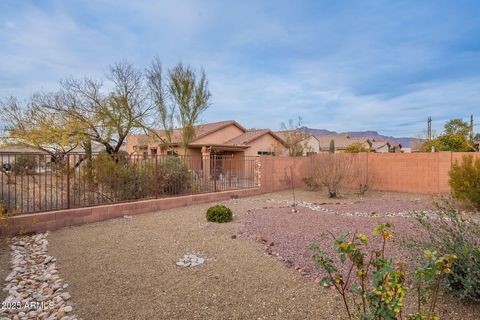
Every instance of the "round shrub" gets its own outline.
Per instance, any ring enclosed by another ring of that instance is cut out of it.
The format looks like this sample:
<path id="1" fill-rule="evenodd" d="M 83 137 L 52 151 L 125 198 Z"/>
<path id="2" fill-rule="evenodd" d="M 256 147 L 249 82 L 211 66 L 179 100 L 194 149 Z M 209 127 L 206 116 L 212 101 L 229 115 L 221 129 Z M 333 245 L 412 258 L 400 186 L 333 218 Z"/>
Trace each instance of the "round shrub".
<path id="1" fill-rule="evenodd" d="M 227 207 L 223 205 L 216 205 L 209 208 L 206 213 L 207 221 L 212 222 L 216 222 L 221 223 L 228 222 L 232 220 L 232 210 Z"/>

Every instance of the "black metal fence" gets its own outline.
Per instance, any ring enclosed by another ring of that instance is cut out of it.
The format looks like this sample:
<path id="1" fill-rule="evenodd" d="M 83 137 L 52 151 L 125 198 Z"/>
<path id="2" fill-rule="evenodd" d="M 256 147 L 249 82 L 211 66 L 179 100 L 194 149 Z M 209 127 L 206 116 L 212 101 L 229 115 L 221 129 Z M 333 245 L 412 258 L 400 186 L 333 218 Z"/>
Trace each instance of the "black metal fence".
<path id="1" fill-rule="evenodd" d="M 0 204 L 7 210 L 20 214 L 125 202 L 143 199 L 151 199 L 250 188 L 258 186 L 255 157 L 222 156 L 217 155 L 205 156 L 166 156 L 120 155 L 97 154 L 90 156 L 86 154 L 68 154 L 61 158 L 54 158 L 45 154 L 24 154 L 16 153 L 0 154 Z"/>

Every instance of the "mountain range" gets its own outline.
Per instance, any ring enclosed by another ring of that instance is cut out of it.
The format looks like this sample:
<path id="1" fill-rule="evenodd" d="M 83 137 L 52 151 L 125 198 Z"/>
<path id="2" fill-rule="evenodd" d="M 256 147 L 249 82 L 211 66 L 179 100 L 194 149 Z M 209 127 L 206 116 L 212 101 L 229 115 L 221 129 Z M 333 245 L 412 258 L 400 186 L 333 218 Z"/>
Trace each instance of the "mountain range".
<path id="1" fill-rule="evenodd" d="M 407 148 L 411 147 L 416 142 L 420 141 L 420 139 L 411 137 L 396 137 L 383 135 L 375 131 L 357 131 L 339 132 L 322 129 L 309 128 L 304 126 L 301 130 L 316 136 L 329 135 L 335 135 L 348 136 L 352 138 L 365 138 L 374 139 L 377 141 L 388 141 L 394 143 L 398 143 Z"/>

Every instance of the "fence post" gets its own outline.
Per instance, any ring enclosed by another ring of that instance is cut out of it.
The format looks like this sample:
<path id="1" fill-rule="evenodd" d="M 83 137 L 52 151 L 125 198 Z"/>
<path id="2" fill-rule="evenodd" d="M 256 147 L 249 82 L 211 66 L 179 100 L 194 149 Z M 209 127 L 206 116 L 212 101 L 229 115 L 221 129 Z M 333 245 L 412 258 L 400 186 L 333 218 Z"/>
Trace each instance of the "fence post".
<path id="1" fill-rule="evenodd" d="M 154 169 L 155 173 L 154 174 L 154 178 L 155 198 L 158 199 L 158 156 L 156 155 L 154 155 L 155 159 L 155 165 Z"/>
<path id="2" fill-rule="evenodd" d="M 67 154 L 67 209 L 69 209 L 71 208 L 70 191 L 70 156 L 71 155 Z"/>
<path id="3" fill-rule="evenodd" d="M 217 190 L 216 182 L 217 172 L 217 162 L 216 155 L 212 156 L 214 157 L 214 168 L 213 173 L 214 189 L 213 187 L 215 193 Z"/>

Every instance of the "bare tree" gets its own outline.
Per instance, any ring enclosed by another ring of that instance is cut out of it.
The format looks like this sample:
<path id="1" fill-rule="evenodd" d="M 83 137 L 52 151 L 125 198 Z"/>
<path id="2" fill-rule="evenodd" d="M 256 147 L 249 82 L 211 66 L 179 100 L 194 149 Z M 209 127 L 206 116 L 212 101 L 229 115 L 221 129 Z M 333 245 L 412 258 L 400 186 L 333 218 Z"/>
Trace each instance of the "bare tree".
<path id="1" fill-rule="evenodd" d="M 368 153 L 352 153 L 343 155 L 343 156 L 350 157 L 351 169 L 351 175 L 349 181 L 348 181 L 353 187 L 358 188 L 359 195 L 364 195 L 367 191 L 371 189 L 375 182 L 375 174 L 369 170 L 368 159 Z"/>
<path id="2" fill-rule="evenodd" d="M 285 142 L 288 149 L 288 156 L 302 156 L 308 152 L 312 151 L 308 144 L 306 140 L 309 136 L 308 134 L 302 131 L 303 120 L 300 116 L 296 121 L 289 119 L 288 123 L 282 123 L 281 126 L 283 132 L 283 138 Z"/>
<path id="3" fill-rule="evenodd" d="M 180 63 L 168 72 L 169 78 L 168 89 L 178 111 L 177 116 L 177 120 L 182 129 L 182 145 L 186 154 L 189 143 L 194 139 L 195 135 L 194 125 L 198 122 L 200 116 L 210 105 L 209 101 L 211 94 L 208 88 L 208 83 L 204 70 L 201 70 L 199 75 L 189 66 L 185 67 Z"/>
<path id="4" fill-rule="evenodd" d="M 137 129 L 144 129 L 145 121 L 153 107 L 148 101 L 142 72 L 138 71 L 130 63 L 122 62 L 111 66 L 106 77 L 111 82 L 113 89 L 108 93 L 104 93 L 102 82 L 88 78 L 80 79 L 71 78 L 61 82 L 62 88 L 60 92 L 63 102 L 51 108 L 85 125 L 85 135 L 91 140 L 104 145 L 107 153 L 114 154 L 118 153 L 128 134 Z"/>
<path id="5" fill-rule="evenodd" d="M 348 181 L 351 177 L 352 173 L 352 167 L 350 159 L 343 154 L 327 153 L 322 153 L 317 155 L 313 158 L 312 177 L 317 183 L 326 187 L 331 198 L 337 197 L 339 190 L 343 183 Z"/>

